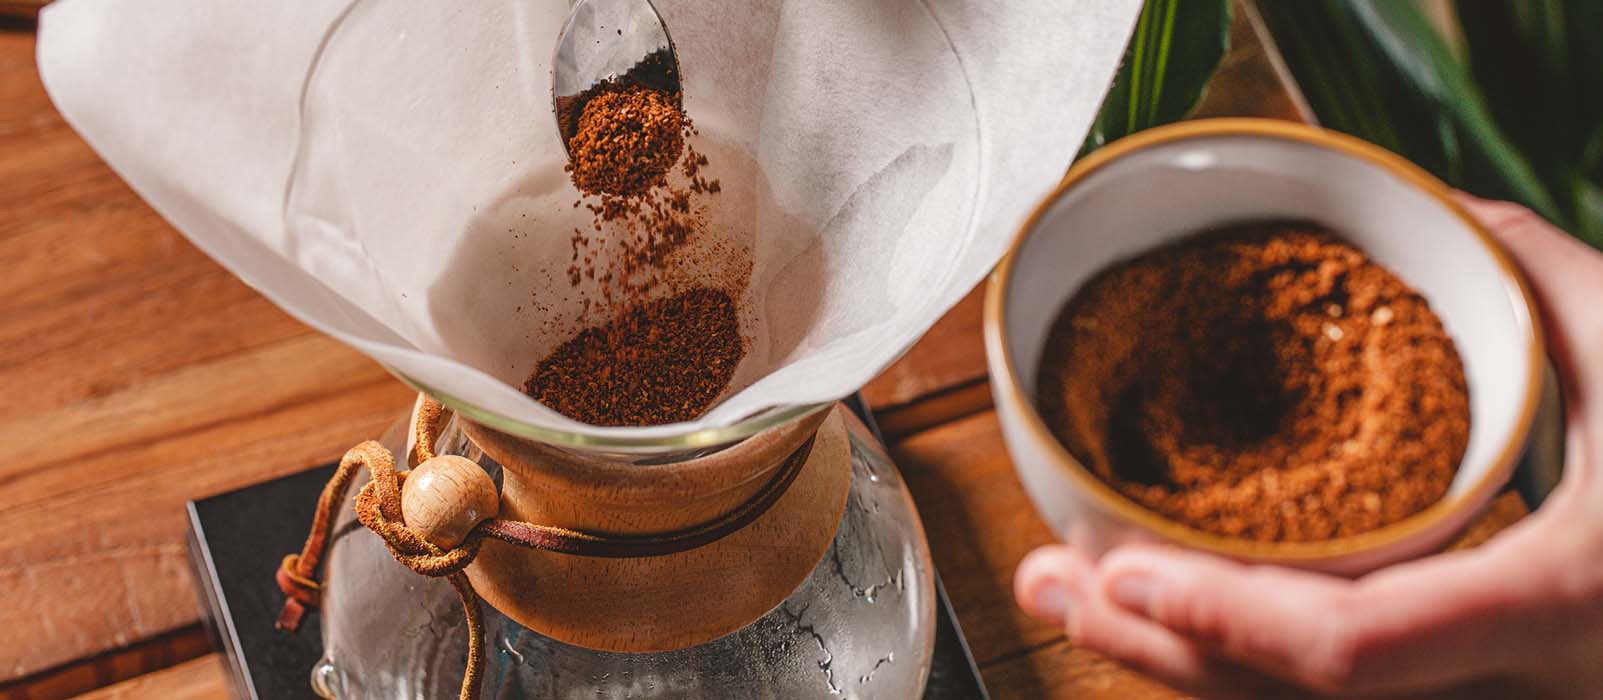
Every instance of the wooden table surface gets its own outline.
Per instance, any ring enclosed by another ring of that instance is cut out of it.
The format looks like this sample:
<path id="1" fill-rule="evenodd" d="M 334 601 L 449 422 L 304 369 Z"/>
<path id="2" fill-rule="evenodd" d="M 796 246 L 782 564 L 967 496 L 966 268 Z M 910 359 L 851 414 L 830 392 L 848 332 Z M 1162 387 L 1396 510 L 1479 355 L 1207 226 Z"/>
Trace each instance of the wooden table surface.
<path id="1" fill-rule="evenodd" d="M 409 406 L 413 393 L 368 359 L 294 321 L 199 252 L 140 200 L 72 131 L 51 106 L 34 69 L 31 24 L 0 25 L 0 270 L 0 397 L 0 446 L 0 583 L 0 699 L 72 698 L 227 698 L 223 664 L 198 626 L 200 611 L 185 559 L 183 502 L 306 469 L 336 458 L 354 443 L 375 435 Z M 977 288 L 903 358 L 865 389 L 923 513 L 936 561 L 994 698 L 1172 698 L 1176 694 L 1071 645 L 1060 631 L 1025 617 L 1011 601 L 1011 573 L 1025 552 L 1052 539 L 1021 490 L 1002 445 L 987 389 Z M 1228 58 L 1202 112 L 1297 116 L 1248 36 L 1238 31 L 1238 48 Z M 1480 539 L 1523 513 L 1517 500 L 1503 499 L 1470 539 Z"/>

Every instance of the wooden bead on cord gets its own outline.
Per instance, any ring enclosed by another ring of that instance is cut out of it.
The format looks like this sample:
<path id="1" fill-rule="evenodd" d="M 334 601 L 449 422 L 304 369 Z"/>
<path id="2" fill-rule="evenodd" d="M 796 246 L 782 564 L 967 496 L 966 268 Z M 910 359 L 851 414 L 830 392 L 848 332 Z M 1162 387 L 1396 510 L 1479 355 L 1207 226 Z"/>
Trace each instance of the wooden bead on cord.
<path id="1" fill-rule="evenodd" d="M 417 531 L 431 543 L 444 549 L 451 549 L 460 543 L 472 529 L 482 521 L 497 516 L 499 509 L 499 497 L 493 480 L 479 465 L 461 456 L 443 455 L 431 458 L 421 463 L 408 474 L 402 490 L 401 509 L 405 525 Z"/>

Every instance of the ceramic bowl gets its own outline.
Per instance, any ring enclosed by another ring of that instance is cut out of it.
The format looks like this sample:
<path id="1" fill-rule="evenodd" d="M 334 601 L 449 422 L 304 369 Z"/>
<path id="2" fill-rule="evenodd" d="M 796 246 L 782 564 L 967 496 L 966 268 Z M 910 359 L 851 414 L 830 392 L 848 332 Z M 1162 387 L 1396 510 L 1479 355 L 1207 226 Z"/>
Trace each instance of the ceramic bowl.
<path id="1" fill-rule="evenodd" d="M 1163 541 L 1253 562 L 1281 564 L 1350 576 L 1438 549 L 1470 522 L 1508 479 L 1526 441 L 1541 391 L 1543 351 L 1530 296 L 1521 275 L 1489 235 L 1452 200 L 1448 187 L 1400 157 L 1357 139 L 1307 126 L 1258 119 L 1219 119 L 1187 122 L 1126 137 L 1080 161 L 1028 219 L 990 281 L 985 308 L 985 338 L 994 397 L 1006 441 L 1022 481 L 1038 509 L 1060 536 L 1095 555 L 1130 540 Z M 1036 379 L 1045 339 L 1061 307 L 1090 276 L 1121 260 L 1201 230 L 1234 222 L 1285 218 L 1318 221 L 1358 246 L 1426 297 L 1458 347 L 1470 389 L 1471 429 L 1467 450 L 1446 495 L 1434 505 L 1398 523 L 1357 536 L 1312 542 L 1267 543 L 1212 535 L 1166 519 L 1119 494 L 1076 461 L 1052 435 L 1035 408 Z"/>

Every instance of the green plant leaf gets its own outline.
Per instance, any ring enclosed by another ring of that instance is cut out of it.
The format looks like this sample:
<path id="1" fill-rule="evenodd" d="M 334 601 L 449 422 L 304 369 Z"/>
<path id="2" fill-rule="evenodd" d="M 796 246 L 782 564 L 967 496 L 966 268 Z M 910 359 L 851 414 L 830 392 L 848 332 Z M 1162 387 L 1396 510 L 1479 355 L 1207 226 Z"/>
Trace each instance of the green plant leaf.
<path id="1" fill-rule="evenodd" d="M 1414 2 L 1392 0 L 1270 0 L 1256 4 L 1300 88 L 1323 125 L 1364 138 L 1413 160 L 1449 183 L 1481 195 L 1520 201 L 1562 227 L 1570 222 L 1546 184 L 1519 149 L 1503 134 L 1464 65 L 1456 58 Z"/>
<path id="2" fill-rule="evenodd" d="M 1603 250 L 1603 188 L 1596 181 L 1578 177 L 1573 181 L 1575 208 L 1575 227 L 1571 230 L 1574 235 L 1596 248 Z"/>
<path id="3" fill-rule="evenodd" d="M 1575 235 L 1603 248 L 1598 189 L 1603 180 L 1603 45 L 1596 33 L 1603 25 L 1603 2 L 1592 0 L 1458 0 L 1456 7 L 1465 39 L 1470 69 L 1503 133 L 1524 153 L 1567 217 Z"/>
<path id="4" fill-rule="evenodd" d="M 1594 0 L 1459 0 L 1456 7 L 1467 46 L 1469 67 L 1501 129 L 1517 145 L 1552 188 L 1557 189 L 1570 173 L 1581 171 L 1579 158 L 1603 120 L 1603 45 L 1597 32 L 1603 28 L 1603 4 Z"/>
<path id="5" fill-rule="evenodd" d="M 1081 149 L 1081 155 L 1128 134 L 1182 119 L 1194 109 L 1228 45 L 1230 13 L 1228 0 L 1147 0 L 1128 45 L 1123 62 Z"/>

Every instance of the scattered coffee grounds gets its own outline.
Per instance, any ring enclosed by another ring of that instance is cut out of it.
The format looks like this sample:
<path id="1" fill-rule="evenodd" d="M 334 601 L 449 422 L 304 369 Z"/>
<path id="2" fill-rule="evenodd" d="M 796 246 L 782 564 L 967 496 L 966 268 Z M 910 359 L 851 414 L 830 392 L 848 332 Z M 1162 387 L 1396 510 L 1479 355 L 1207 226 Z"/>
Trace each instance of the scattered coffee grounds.
<path id="1" fill-rule="evenodd" d="M 726 389 L 746 350 L 734 302 L 726 280 L 677 281 L 659 291 L 674 264 L 673 254 L 705 232 L 706 199 L 722 191 L 719 182 L 702 174 L 709 161 L 688 142 L 698 132 L 683 110 L 675 66 L 670 55 L 660 51 L 623 75 L 558 102 L 559 125 L 569 145 L 568 171 L 582 198 L 573 207 L 584 206 L 592 216 L 591 226 L 572 231 L 568 283 L 584 293 L 584 308 L 591 325 L 549 353 L 526 382 L 525 391 L 538 401 L 576 420 L 603 426 L 644 426 L 698 419 Z"/>
<path id="2" fill-rule="evenodd" d="M 576 286 L 585 280 L 598 280 L 603 301 L 610 303 L 617 297 L 638 296 L 650 291 L 660 279 L 656 273 L 662 270 L 669 257 L 705 227 L 704 204 L 699 200 L 721 192 L 718 180 L 709 180 L 700 173 L 709 160 L 687 143 L 684 157 L 679 163 L 685 184 L 661 184 L 632 196 L 601 195 L 591 202 L 579 201 L 594 215 L 590 230 L 575 229 L 570 237 L 572 253 L 568 270 L 569 283 Z M 688 127 L 686 135 L 695 135 L 694 127 Z"/>
<path id="3" fill-rule="evenodd" d="M 583 198 L 573 206 L 584 206 L 594 215 L 589 229 L 575 229 L 570 237 L 572 252 L 568 274 L 570 284 L 576 287 L 588 279 L 596 282 L 602 304 L 641 299 L 657 285 L 667 259 L 706 226 L 704 198 L 721 192 L 720 183 L 701 174 L 708 161 L 688 140 L 698 134 L 692 121 L 683 111 L 676 63 L 667 51 L 657 51 L 620 76 L 603 81 L 580 94 L 557 99 L 559 128 L 569 145 L 570 159 L 566 167 Z M 677 164 L 683 179 L 669 177 Z"/>
<path id="4" fill-rule="evenodd" d="M 616 195 L 634 195 L 661 184 L 669 170 L 679 161 L 684 149 L 683 116 L 676 102 L 668 93 L 637 86 L 603 92 L 588 101 L 578 122 L 577 131 L 569 142 L 570 158 L 569 170 L 575 186 L 583 192 Z"/>
<path id="5" fill-rule="evenodd" d="M 542 360 L 524 388 L 532 397 L 567 416 L 596 426 L 644 426 L 692 420 L 701 416 L 724 390 L 745 353 L 734 302 L 726 292 L 705 288 L 695 288 L 668 298 L 646 302 L 625 310 L 610 324 L 584 330 Z"/>
<path id="6" fill-rule="evenodd" d="M 1279 222 L 1240 226 L 1184 240 L 1105 270 L 1084 286 L 1061 311 L 1046 344 L 1038 388 L 1040 409 L 1048 425 L 1072 454 L 1120 492 L 1168 518 L 1216 534 L 1265 541 L 1306 541 L 1354 535 L 1395 523 L 1443 497 L 1466 449 L 1470 423 L 1467 382 L 1453 343 L 1424 298 L 1353 246 L 1311 224 Z"/>

